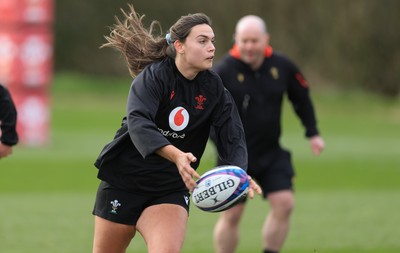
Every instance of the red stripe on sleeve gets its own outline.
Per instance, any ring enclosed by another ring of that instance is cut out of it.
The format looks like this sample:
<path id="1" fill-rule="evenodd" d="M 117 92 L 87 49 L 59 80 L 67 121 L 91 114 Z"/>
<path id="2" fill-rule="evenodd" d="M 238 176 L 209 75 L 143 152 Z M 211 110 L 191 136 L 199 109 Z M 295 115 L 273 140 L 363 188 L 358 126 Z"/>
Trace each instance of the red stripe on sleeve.
<path id="1" fill-rule="evenodd" d="M 296 78 L 299 82 L 304 88 L 308 88 L 308 84 L 307 82 L 301 73 L 296 73 L 296 77 L 295 75 Z"/>

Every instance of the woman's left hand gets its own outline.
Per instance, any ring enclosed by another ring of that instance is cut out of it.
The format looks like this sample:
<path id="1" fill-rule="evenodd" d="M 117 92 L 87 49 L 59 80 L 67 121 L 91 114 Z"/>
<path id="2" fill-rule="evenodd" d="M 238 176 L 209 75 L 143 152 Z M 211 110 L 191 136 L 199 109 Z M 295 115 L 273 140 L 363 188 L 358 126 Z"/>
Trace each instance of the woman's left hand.
<path id="1" fill-rule="evenodd" d="M 260 195 L 262 194 L 262 190 L 260 186 L 250 177 L 252 176 L 248 176 L 250 186 L 249 184 L 249 190 L 248 197 L 249 195 L 250 199 L 253 199 L 254 197 L 254 192 L 255 192 Z"/>

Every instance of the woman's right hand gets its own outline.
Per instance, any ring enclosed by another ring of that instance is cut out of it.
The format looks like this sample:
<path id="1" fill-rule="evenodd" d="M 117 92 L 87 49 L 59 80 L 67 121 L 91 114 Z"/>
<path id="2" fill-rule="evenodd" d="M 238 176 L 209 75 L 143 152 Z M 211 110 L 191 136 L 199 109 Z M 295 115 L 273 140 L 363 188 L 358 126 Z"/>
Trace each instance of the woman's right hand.
<path id="1" fill-rule="evenodd" d="M 197 159 L 191 152 L 185 153 L 172 145 L 167 145 L 162 147 L 156 151 L 157 154 L 163 157 L 176 164 L 180 175 L 181 175 L 182 179 L 186 186 L 192 192 L 197 185 L 194 179 L 195 178 L 199 179 L 200 177 L 198 173 L 192 168 L 190 164 L 197 161 Z"/>
<path id="2" fill-rule="evenodd" d="M 195 182 L 194 178 L 200 179 L 200 175 L 192 168 L 190 164 L 197 161 L 197 158 L 191 153 L 183 153 L 178 155 L 175 163 L 181 176 L 183 181 L 188 189 L 192 192 L 196 186 L 197 188 L 196 180 Z"/>

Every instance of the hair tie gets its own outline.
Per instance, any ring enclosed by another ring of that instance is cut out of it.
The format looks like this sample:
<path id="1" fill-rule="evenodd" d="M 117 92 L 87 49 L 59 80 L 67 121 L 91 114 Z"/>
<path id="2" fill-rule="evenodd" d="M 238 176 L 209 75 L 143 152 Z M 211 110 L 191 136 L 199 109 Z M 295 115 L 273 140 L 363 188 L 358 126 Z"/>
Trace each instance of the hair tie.
<path id="1" fill-rule="evenodd" d="M 171 34 L 168 32 L 165 37 L 167 44 L 170 45 L 172 43 L 171 38 Z"/>

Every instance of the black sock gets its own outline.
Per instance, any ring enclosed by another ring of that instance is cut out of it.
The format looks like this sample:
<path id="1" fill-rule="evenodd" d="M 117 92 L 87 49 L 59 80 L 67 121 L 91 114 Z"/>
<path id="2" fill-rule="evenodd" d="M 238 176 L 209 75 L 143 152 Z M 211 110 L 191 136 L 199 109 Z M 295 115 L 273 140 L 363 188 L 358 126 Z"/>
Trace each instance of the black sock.
<path id="1" fill-rule="evenodd" d="M 277 251 L 267 250 L 267 249 L 262 252 L 264 253 L 280 253 Z"/>

